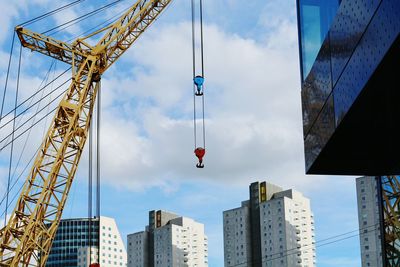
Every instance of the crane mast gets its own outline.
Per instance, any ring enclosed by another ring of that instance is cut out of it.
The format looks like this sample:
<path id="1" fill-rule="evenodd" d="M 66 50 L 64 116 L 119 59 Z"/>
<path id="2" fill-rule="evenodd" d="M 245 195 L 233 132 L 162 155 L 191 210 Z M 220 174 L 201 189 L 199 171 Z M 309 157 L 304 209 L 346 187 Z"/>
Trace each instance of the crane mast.
<path id="1" fill-rule="evenodd" d="M 126 51 L 169 4 L 173 0 L 138 0 L 120 19 L 110 26 L 97 31 L 88 36 L 75 40 L 72 44 L 66 43 L 21 27 L 15 28 L 22 45 L 32 50 L 62 61 L 72 66 L 72 75 L 71 84 L 65 95 L 59 104 L 49 128 L 9 220 L 4 228 L 0 229 L 0 266 L 44 266 L 48 257 L 75 174 L 87 139 L 92 117 L 94 105 L 102 74 Z M 85 40 L 102 32 L 106 32 L 103 38 L 94 46 L 89 45 Z"/>

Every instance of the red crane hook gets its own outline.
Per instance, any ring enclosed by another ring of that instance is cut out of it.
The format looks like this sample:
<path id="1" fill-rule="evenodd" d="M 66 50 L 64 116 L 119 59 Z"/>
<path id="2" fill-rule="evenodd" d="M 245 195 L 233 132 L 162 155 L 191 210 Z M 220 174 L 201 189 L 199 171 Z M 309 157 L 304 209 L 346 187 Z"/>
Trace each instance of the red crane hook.
<path id="1" fill-rule="evenodd" d="M 196 156 L 199 160 L 199 163 L 197 164 L 196 165 L 197 168 L 204 168 L 203 159 L 204 156 L 206 151 L 205 150 L 205 149 L 201 147 L 197 147 L 194 151 L 194 152 Z"/>

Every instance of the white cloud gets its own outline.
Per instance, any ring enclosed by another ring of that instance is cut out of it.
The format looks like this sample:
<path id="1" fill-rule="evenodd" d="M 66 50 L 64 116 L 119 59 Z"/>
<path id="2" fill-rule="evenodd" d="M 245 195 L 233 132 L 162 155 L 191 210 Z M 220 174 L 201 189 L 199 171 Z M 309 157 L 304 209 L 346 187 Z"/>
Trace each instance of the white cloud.
<path id="1" fill-rule="evenodd" d="M 7 36 L 11 36 L 10 32 L 13 30 L 17 23 L 21 23 L 23 21 L 15 21 L 22 18 L 26 13 L 32 11 L 29 9 L 33 6 L 37 6 L 39 5 L 43 6 L 55 1 L 45 0 L 34 0 L 30 1 L 26 0 L 10 1 L 4 0 L 0 0 L 0 6 L 2 10 L 2 16 L 0 16 L 0 44 L 4 42 L 4 41 Z M 49 8 L 52 9 L 54 8 Z"/>
<path id="2" fill-rule="evenodd" d="M 295 30 L 285 24 L 278 34 L 287 34 L 287 45 L 280 47 L 269 43 L 263 44 L 235 35 L 228 35 L 214 25 L 205 26 L 206 45 L 205 50 L 206 75 L 207 153 L 205 158 L 206 168 L 200 171 L 194 168 L 195 161 L 192 136 L 193 127 L 191 119 L 192 103 L 190 28 L 188 23 L 168 24 L 153 30 L 136 43 L 125 57 L 124 64 L 114 69 L 103 77 L 103 93 L 105 118 L 103 136 L 103 167 L 108 180 L 115 185 L 122 185 L 135 188 L 145 187 L 161 181 L 195 179 L 210 179 L 221 182 L 228 180 L 232 183 L 247 183 L 249 178 L 255 179 L 266 176 L 285 185 L 300 185 L 313 182 L 304 175 L 300 95 L 300 87 L 298 75 L 298 60 L 295 42 Z M 118 72 L 121 68 L 127 74 L 125 78 Z"/>
<path id="3" fill-rule="evenodd" d="M 304 168 L 300 90 L 295 20 L 282 18 L 277 8 L 283 1 L 276 1 L 272 9 L 268 2 L 263 15 L 256 22 L 266 29 L 257 41 L 242 34 L 232 34 L 224 27 L 208 24 L 205 28 L 207 154 L 205 158 L 206 169 L 200 170 L 195 168 L 196 159 L 193 152 L 191 41 L 190 24 L 159 20 L 133 46 L 103 77 L 102 164 L 103 181 L 117 188 L 143 191 L 153 187 L 160 188 L 167 194 L 182 193 L 179 187 L 186 182 L 191 185 L 206 184 L 211 187 L 215 184 L 228 195 L 223 205 L 217 193 L 182 196 L 180 203 L 189 212 L 191 206 L 197 206 L 199 211 L 208 205 L 213 205 L 218 210 L 237 207 L 248 195 L 238 197 L 237 192 L 247 192 L 248 184 L 256 180 L 267 180 L 286 188 L 294 188 L 311 197 L 315 209 L 321 216 L 315 219 L 322 222 L 318 231 L 329 237 L 332 225 L 342 225 L 344 229 L 354 229 L 356 213 L 355 206 L 349 204 L 354 198 L 354 180 L 339 180 L 329 177 L 304 175 Z M 216 258 L 222 258 L 222 245 L 221 224 L 219 214 L 213 219 L 208 219 L 208 215 L 201 221 L 207 224 L 210 233 L 211 255 Z M 24 74 L 21 86 L 24 96 L 28 96 L 41 80 Z M 39 127 L 32 135 L 29 148 L 24 157 L 26 162 L 42 139 L 43 129 Z M 87 173 L 87 154 L 83 154 L 77 179 L 83 179 Z M 228 3 L 230 8 L 237 8 L 241 1 L 230 0 L 219 3 L 212 1 L 208 4 L 208 8 Z M 111 206 L 117 202 L 111 194 L 104 197 Z M 27 71 L 38 62 L 29 58 Z M 340 200 L 331 192 L 342 192 Z M 4 164 L 0 177 L 6 177 Z M 3 178 L 0 182 L 0 192 L 4 184 Z M 10 8 L 22 8 L 14 3 Z M 352 206 L 344 212 L 342 206 Z M 0 54 L 0 59 L 8 56 Z M 17 147 L 20 152 L 22 143 Z M 341 212 L 333 213 L 336 208 Z"/>
<path id="4" fill-rule="evenodd" d="M 189 23 L 163 24 L 151 28 L 103 78 L 103 106 L 104 114 L 102 128 L 103 171 L 106 180 L 116 186 L 124 186 L 138 190 L 158 185 L 168 189 L 170 185 L 188 179 L 196 180 L 203 179 L 246 185 L 253 179 L 266 178 L 283 186 L 304 189 L 316 187 L 315 181 L 324 182 L 328 178 L 304 176 L 304 169 L 300 98 L 296 29 L 294 21 L 282 18 L 270 27 L 264 43 L 235 34 L 229 34 L 215 25 L 206 25 L 205 30 L 206 97 L 207 153 L 205 158 L 206 168 L 200 171 L 195 168 L 196 159 L 193 154 L 193 124 L 191 120 L 192 107 L 191 56 L 191 29 Z M 28 77 L 21 80 L 22 93 L 27 97 L 41 80 Z M 280 16 L 270 12 L 277 7 L 267 3 L 266 14 Z M 230 5 L 235 6 L 235 2 L 231 0 Z M 259 24 L 267 23 L 260 19 Z"/>

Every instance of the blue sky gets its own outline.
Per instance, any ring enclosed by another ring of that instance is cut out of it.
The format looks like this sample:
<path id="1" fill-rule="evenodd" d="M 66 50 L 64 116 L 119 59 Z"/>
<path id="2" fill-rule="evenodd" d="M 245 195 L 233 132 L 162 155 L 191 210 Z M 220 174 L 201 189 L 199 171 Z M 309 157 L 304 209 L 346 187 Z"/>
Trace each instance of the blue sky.
<path id="1" fill-rule="evenodd" d="M 310 198 L 315 218 L 316 241 L 358 229 L 354 177 L 305 176 L 302 136 L 300 86 L 295 5 L 295 0 L 243 1 L 235 0 L 205 1 L 205 42 L 207 143 L 206 168 L 200 171 L 194 167 L 196 160 L 193 154 L 192 104 L 191 33 L 189 1 L 175 0 L 168 9 L 121 59 L 103 76 L 102 97 L 102 215 L 115 218 L 123 236 L 143 229 L 147 223 L 149 210 L 164 209 L 192 218 L 204 224 L 209 240 L 209 266 L 223 266 L 222 211 L 237 207 L 248 197 L 248 186 L 252 181 L 266 180 L 286 188 L 294 188 Z M 12 2 L 0 0 L 3 15 L 0 19 L 0 54 L 1 84 L 4 84 L 7 60 L 13 28 L 17 24 L 60 6 L 62 1 L 37 0 Z M 358 237 L 354 237 L 344 241 L 317 248 L 317 266 L 360 266 Z M 44 78 L 51 61 L 43 56 L 23 50 L 21 86 L 21 100 L 33 93 Z M 87 150 L 83 157 L 64 212 L 64 217 L 86 216 L 87 212 Z M 90 1 L 29 27 L 34 30 L 43 31 L 111 1 Z M 67 40 L 123 10 L 133 2 L 125 0 L 114 9 L 55 35 L 57 39 Z M 15 173 L 20 173 L 40 143 L 47 121 L 43 121 L 32 132 Z M 9 150 L 0 153 L 0 193 L 3 194 L 7 175 Z M 12 103 L 12 95 L 15 88 L 16 64 L 13 60 L 10 91 L 6 99 L 8 112 Z M 16 145 L 15 159 L 21 153 L 25 139 L 23 136 Z M 64 63 L 57 63 L 54 75 L 66 69 Z M 8 131 L 4 127 L 0 136 L 4 136 Z"/>

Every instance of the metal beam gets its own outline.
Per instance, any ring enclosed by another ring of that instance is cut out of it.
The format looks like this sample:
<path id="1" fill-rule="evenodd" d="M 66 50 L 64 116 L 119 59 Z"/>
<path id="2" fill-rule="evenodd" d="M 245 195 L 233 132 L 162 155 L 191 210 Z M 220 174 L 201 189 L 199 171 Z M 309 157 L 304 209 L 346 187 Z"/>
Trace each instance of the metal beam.
<path id="1" fill-rule="evenodd" d="M 384 267 L 400 267 L 400 176 L 380 176 L 382 197 L 381 199 L 383 218 L 383 246 L 382 250 L 383 262 L 385 263 Z"/>

